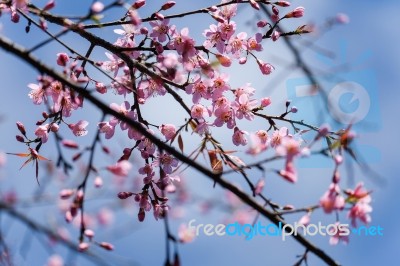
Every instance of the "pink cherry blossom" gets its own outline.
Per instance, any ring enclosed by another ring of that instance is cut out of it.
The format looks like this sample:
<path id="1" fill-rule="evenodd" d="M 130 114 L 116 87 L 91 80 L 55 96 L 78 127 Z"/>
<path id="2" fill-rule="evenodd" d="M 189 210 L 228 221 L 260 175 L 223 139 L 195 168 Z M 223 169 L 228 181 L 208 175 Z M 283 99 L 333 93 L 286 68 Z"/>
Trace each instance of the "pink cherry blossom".
<path id="1" fill-rule="evenodd" d="M 339 184 L 336 184 L 332 183 L 329 187 L 328 191 L 324 193 L 325 194 L 321 197 L 319 202 L 325 213 L 330 213 L 334 210 L 341 210 L 343 209 L 345 204 L 345 200 L 340 194 L 340 189 L 338 185 Z"/>
<path id="2" fill-rule="evenodd" d="M 55 254 L 51 256 L 50 256 L 47 261 L 46 266 L 63 266 L 64 264 L 63 258 L 59 255 Z"/>
<path id="3" fill-rule="evenodd" d="M 216 118 L 213 124 L 214 125 L 218 127 L 220 127 L 224 124 L 226 123 L 228 128 L 231 129 L 236 125 L 235 121 L 235 117 L 233 109 L 229 106 L 231 105 L 225 105 L 216 109 L 214 113 L 216 117 Z"/>
<path id="4" fill-rule="evenodd" d="M 209 28 L 210 29 L 205 30 L 203 34 L 206 38 L 206 39 L 203 44 L 206 49 L 210 49 L 214 47 L 216 47 L 217 51 L 221 53 L 224 53 L 225 49 L 225 41 L 222 36 L 222 32 L 219 29 L 215 24 L 211 24 Z"/>
<path id="5" fill-rule="evenodd" d="M 247 33 L 243 32 L 240 32 L 237 36 L 233 37 L 233 36 L 229 39 L 228 44 L 228 45 L 226 48 L 227 53 L 232 53 L 235 58 L 239 58 L 242 51 L 246 50 L 247 48 L 247 42 L 246 37 L 247 39 Z"/>
<path id="6" fill-rule="evenodd" d="M 212 80 L 212 96 L 213 100 L 215 100 L 220 97 L 223 96 L 224 92 L 230 89 L 230 86 L 228 82 L 229 78 L 229 77 L 227 74 L 223 73 L 218 73 Z"/>
<path id="7" fill-rule="evenodd" d="M 33 101 L 33 103 L 39 105 L 45 100 L 46 100 L 46 92 L 44 88 L 40 85 L 39 85 L 31 83 L 27 85 L 31 90 L 28 95 Z"/>
<path id="8" fill-rule="evenodd" d="M 43 143 L 46 143 L 48 139 L 49 131 L 49 124 L 45 124 L 38 127 L 35 131 L 35 135 L 39 138 L 40 138 Z"/>
<path id="9" fill-rule="evenodd" d="M 194 48 L 195 42 L 192 38 L 189 37 L 189 29 L 187 28 L 183 28 L 180 33 L 178 33 L 174 34 L 174 38 L 168 43 L 168 47 L 176 50 L 178 54 L 182 56 L 184 62 L 188 61 L 190 57 L 194 56 L 196 53 L 196 49 Z"/>
<path id="10" fill-rule="evenodd" d="M 200 76 L 197 76 L 193 83 L 189 84 L 186 88 L 186 93 L 191 94 L 193 95 L 192 99 L 193 103 L 199 103 L 199 102 L 201 98 L 208 99 L 210 98 L 210 94 L 208 88 L 209 84 L 210 86 L 209 82 L 201 80 Z"/>
<path id="11" fill-rule="evenodd" d="M 129 161 L 125 160 L 118 162 L 115 165 L 107 166 L 106 169 L 115 175 L 124 177 L 127 176 L 132 167 L 132 165 Z"/>
<path id="12" fill-rule="evenodd" d="M 191 117 L 195 119 L 199 119 L 199 120 L 203 119 L 205 118 L 203 117 L 208 115 L 208 110 L 202 105 L 200 104 L 196 104 L 192 106 L 191 111 Z"/>
<path id="13" fill-rule="evenodd" d="M 257 63 L 262 73 L 262 74 L 267 75 L 271 74 L 274 69 L 274 68 L 271 64 L 267 63 L 265 63 L 261 60 L 257 59 Z"/>
<path id="14" fill-rule="evenodd" d="M 160 42 L 164 42 L 167 40 L 167 36 L 170 32 L 169 23 L 169 19 L 164 19 L 166 20 L 158 21 L 153 21 L 149 22 L 152 27 L 153 31 L 150 35 L 150 37 L 151 37 L 158 40 Z"/>
<path id="15" fill-rule="evenodd" d="M 293 183 L 297 182 L 298 176 L 297 177 L 297 172 L 295 168 L 294 164 L 292 160 L 287 160 L 285 164 L 285 168 L 279 171 L 278 174 L 288 181 L 292 183 Z"/>
<path id="16" fill-rule="evenodd" d="M 288 135 L 288 129 L 286 127 L 282 127 L 281 129 L 274 131 L 273 135 L 272 135 L 270 144 L 272 145 L 270 146 L 274 148 L 281 144 L 281 142 L 282 138 Z"/>
<path id="17" fill-rule="evenodd" d="M 271 103 L 271 99 L 269 97 L 265 97 L 261 99 L 261 107 L 266 107 L 270 105 Z"/>
<path id="18" fill-rule="evenodd" d="M 92 12 L 94 13 L 98 13 L 102 12 L 104 8 L 104 4 L 102 2 L 98 1 L 97 1 L 93 3 L 91 7 Z"/>
<path id="19" fill-rule="evenodd" d="M 162 124 L 159 128 L 159 129 L 166 139 L 167 141 L 173 139 L 175 137 L 176 133 L 176 129 L 175 125 L 171 124 Z"/>
<path id="20" fill-rule="evenodd" d="M 249 134 L 245 131 L 238 129 L 240 128 L 235 127 L 234 129 L 234 133 L 232 137 L 233 144 L 237 146 L 241 145 L 245 146 L 247 144 L 247 140 L 246 135 L 248 135 Z"/>
<path id="21" fill-rule="evenodd" d="M 136 112 L 131 110 L 131 107 L 128 101 L 124 101 L 121 105 L 115 104 L 117 103 L 112 103 L 110 106 L 110 108 L 119 113 L 125 116 L 130 118 L 131 120 L 135 120 L 137 119 L 137 115 Z M 110 124 L 114 125 L 119 124 L 120 124 L 120 126 L 121 130 L 125 130 L 129 127 L 127 123 L 121 121 L 114 117 L 113 116 L 110 120 Z"/>
<path id="22" fill-rule="evenodd" d="M 257 100 L 253 99 L 254 100 L 250 100 L 248 94 L 244 93 L 237 98 L 235 102 L 232 103 L 232 108 L 237 111 L 236 112 L 236 116 L 238 119 L 242 119 L 243 117 L 250 121 L 254 120 L 254 115 L 251 110 L 255 109 L 258 105 L 258 104 Z"/>
<path id="23" fill-rule="evenodd" d="M 166 174 L 171 174 L 174 168 L 178 166 L 178 160 L 171 155 L 166 153 L 159 153 L 153 163 L 153 166 L 157 166 L 161 167 Z"/>
<path id="24" fill-rule="evenodd" d="M 304 9 L 305 11 L 304 7 L 298 7 L 296 8 L 292 11 L 285 15 L 284 18 L 299 18 L 303 16 L 304 14 Z"/>
<path id="25" fill-rule="evenodd" d="M 115 132 L 115 125 L 117 124 L 112 124 L 108 122 L 100 122 L 98 125 L 100 132 L 101 133 L 105 133 L 105 138 L 108 139 L 112 138 Z"/>
<path id="26" fill-rule="evenodd" d="M 88 131 L 87 132 L 86 128 L 89 123 L 90 122 L 83 120 L 81 120 L 77 122 L 79 123 L 73 124 L 69 124 L 69 127 L 72 131 L 75 136 L 83 136 L 87 135 Z"/>
<path id="27" fill-rule="evenodd" d="M 221 37 L 224 41 L 224 47 L 225 45 L 225 41 L 227 41 L 232 37 L 236 30 L 236 24 L 234 21 L 230 21 L 228 22 L 226 21 L 222 23 L 218 23 L 218 28 L 221 33 Z M 225 51 L 225 49 L 222 50 Z"/>
<path id="28" fill-rule="evenodd" d="M 336 222 L 334 228 L 330 228 L 330 232 L 329 232 L 331 236 L 329 241 L 330 245 L 337 245 L 341 240 L 344 244 L 348 244 L 349 240 L 349 236 L 344 234 L 343 235 L 342 229 L 339 222 Z"/>
<path id="29" fill-rule="evenodd" d="M 65 53 L 58 53 L 57 56 L 57 64 L 60 66 L 66 66 L 69 61 L 69 56 Z"/>
<path id="30" fill-rule="evenodd" d="M 191 242 L 195 239 L 196 235 L 195 229 L 193 227 L 189 229 L 185 223 L 183 223 L 179 226 L 178 233 L 178 237 L 180 242 L 183 243 L 187 243 Z"/>
<path id="31" fill-rule="evenodd" d="M 262 35 L 261 33 L 257 33 L 254 37 L 252 37 L 247 40 L 247 44 L 246 44 L 248 52 L 249 51 L 262 51 L 263 49 L 261 43 L 262 39 Z"/>

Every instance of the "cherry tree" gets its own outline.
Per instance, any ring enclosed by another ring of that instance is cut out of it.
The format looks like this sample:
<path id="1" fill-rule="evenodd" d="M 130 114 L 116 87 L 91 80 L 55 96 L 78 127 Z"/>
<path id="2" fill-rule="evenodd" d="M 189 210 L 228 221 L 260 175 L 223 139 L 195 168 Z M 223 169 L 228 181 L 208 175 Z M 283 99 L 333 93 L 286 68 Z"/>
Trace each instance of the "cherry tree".
<path id="1" fill-rule="evenodd" d="M 303 234 L 291 234 L 287 217 L 295 214 L 300 225 L 308 225 L 316 212 L 332 217 L 335 222 L 326 241 L 333 245 L 350 241 L 348 234 L 341 234 L 340 224 L 368 224 L 371 220 L 371 192 L 360 182 L 354 187 L 347 188 L 341 179 L 341 167 L 346 160 L 359 160 L 352 147 L 356 135 L 351 126 L 340 129 L 328 124 L 314 125 L 307 122 L 307 113 L 301 120 L 293 119 L 292 114 L 302 115 L 289 99 L 280 102 L 254 86 L 252 78 L 270 80 L 282 66 L 268 62 L 265 53 L 274 53 L 273 44 L 281 42 L 287 43 L 302 72 L 317 85 L 312 72 L 293 43 L 312 32 L 316 26 L 306 25 L 302 20 L 306 7 L 293 7 L 289 1 L 225 0 L 199 8 L 192 8 L 190 3 L 184 3 L 186 11 L 174 13 L 176 1 L 94 1 L 87 4 L 84 16 L 67 14 L 56 8 L 59 2 L 52 0 L 45 3 L 23 0 L 0 0 L 1 20 L 6 21 L 5 28 L 14 28 L 27 36 L 34 32 L 44 37 L 42 41 L 18 43 L 0 34 L 0 48 L 31 66 L 37 77 L 28 84 L 20 84 L 16 81 L 12 90 L 26 90 L 27 98 L 19 100 L 43 114 L 34 117 L 21 113 L 14 129 L 16 133 L 15 150 L 7 150 L 7 161 L 20 161 L 21 169 L 32 163 L 34 169 L 28 169 L 36 188 L 31 200 L 32 204 L 40 204 L 49 194 L 52 201 L 59 201 L 53 224 L 25 214 L 19 207 L 25 195 L 5 190 L 1 191 L 0 212 L 9 219 L 19 221 L 35 234 L 44 235 L 46 239 L 92 261 L 97 265 L 118 265 L 113 261 L 114 237 L 98 237 L 99 224 L 114 231 L 120 227 L 117 209 L 128 213 L 131 224 L 156 222 L 165 229 L 165 265 L 181 265 L 179 246 L 196 240 L 195 232 L 185 222 L 175 231 L 171 225 L 185 207 L 198 205 L 206 215 L 212 209 L 225 213 L 225 220 L 254 224 L 261 218 L 281 227 L 305 250 L 300 256 L 292 255 L 296 265 L 307 265 L 308 254 L 312 254 L 328 265 L 339 265 L 334 259 Z M 302 178 L 296 163 L 305 157 L 311 160 L 316 156 L 325 156 L 333 165 L 329 175 L 319 177 L 330 181 L 329 187 L 318 187 L 320 197 L 307 200 L 313 205 L 300 206 L 295 202 L 287 203 L 284 198 L 271 198 L 265 191 L 271 178 L 295 187 Z M 0 262 L 13 265 L 15 251 L 14 242 L 3 236 L 4 229 L 0 228 Z M 209 190 L 222 189 L 223 197 L 216 199 L 199 196 L 188 173 L 210 181 L 198 189 Z M 43 60 L 35 54 L 54 44 L 59 51 L 51 55 L 52 61 Z M 69 259 L 51 252 L 47 265 L 61 265 Z M 344 14 L 328 20 L 326 27 L 346 23 L 348 19 Z M 237 17 L 244 10 L 253 18 L 244 27 Z M 85 42 L 86 49 L 76 47 L 74 39 Z M 110 204 L 108 209 L 90 203 L 95 201 Z M 196 33 L 190 20 L 195 20 L 201 31 Z M 17 182 L 21 186 L 29 181 L 22 180 Z M 108 19 L 111 12 L 116 20 Z M 18 25 L 24 25 L 24 33 Z M 21 178 L 13 171 L 15 178 Z"/>

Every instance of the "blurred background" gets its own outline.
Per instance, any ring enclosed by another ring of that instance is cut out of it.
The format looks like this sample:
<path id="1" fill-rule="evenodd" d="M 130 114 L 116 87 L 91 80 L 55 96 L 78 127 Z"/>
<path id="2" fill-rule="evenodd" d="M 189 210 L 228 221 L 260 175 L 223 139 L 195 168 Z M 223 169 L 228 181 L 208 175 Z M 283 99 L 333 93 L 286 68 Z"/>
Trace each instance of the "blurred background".
<path id="1" fill-rule="evenodd" d="M 373 209 L 371 225 L 384 227 L 384 236 L 351 236 L 349 244 L 330 246 L 327 237 L 309 237 L 308 239 L 344 265 L 396 265 L 400 263 L 398 256 L 400 236 L 397 191 L 400 184 L 397 174 L 399 170 L 397 133 L 400 128 L 398 121 L 399 80 L 398 17 L 399 1 L 387 0 L 378 3 L 370 1 L 294 1 L 287 11 L 298 6 L 304 6 L 306 11 L 304 18 L 285 21 L 281 25 L 287 32 L 302 24 L 313 25 L 314 33 L 290 38 L 304 61 L 328 95 L 332 90 L 341 91 L 344 82 L 353 82 L 362 86 L 355 93 L 346 91 L 337 100 L 338 110 L 346 114 L 356 113 L 359 119 L 353 126 L 358 135 L 356 148 L 366 165 L 360 167 L 353 163 L 347 163 L 342 172 L 342 188 L 353 187 L 361 181 L 372 191 Z M 95 230 L 98 241 L 113 242 L 116 251 L 109 252 L 93 247 L 92 251 L 109 261 L 110 265 L 161 265 L 165 258 L 165 233 L 162 221 L 155 221 L 149 212 L 144 223 L 137 222 L 137 205 L 132 201 L 121 202 L 116 197 L 117 189 L 137 186 L 136 169 L 137 164 L 128 178 L 121 180 L 104 172 L 100 173 L 105 182 L 103 188 L 90 190 L 88 196 L 88 221 Z M 220 69 L 230 73 L 230 82 L 234 88 L 250 82 L 257 91 L 256 97 L 271 97 L 273 103 L 269 110 L 273 114 L 283 113 L 285 101 L 289 99 L 299 110 L 295 117 L 319 125 L 329 122 L 335 130 L 346 127 L 346 123 L 337 123 L 332 118 L 331 111 L 317 95 L 301 94 L 300 90 L 312 86 L 282 38 L 278 42 L 266 41 L 263 52 L 258 53 L 259 58 L 274 65 L 276 69 L 270 76 L 262 76 L 255 62 L 251 60 L 244 66 L 235 65 L 229 69 Z M 58 190 L 78 184 L 82 177 L 82 170 L 87 159 L 83 157 L 68 177 L 42 163 L 40 178 L 42 186 L 38 188 L 34 175 L 34 168 L 29 166 L 17 171 L 23 162 L 21 158 L 5 155 L 5 163 L 0 172 L 0 193 L 3 198 L 17 194 L 16 209 L 38 222 L 69 236 L 75 242 L 79 234 L 79 227 L 66 224 L 62 211 L 66 203 L 58 200 Z M 192 242 L 178 246 L 182 265 L 294 265 L 297 255 L 303 254 L 304 248 L 290 238 L 283 242 L 280 238 L 258 236 L 248 241 L 243 237 L 209 237 L 201 235 Z M 0 149 L 4 152 L 25 152 L 26 147 L 14 140 L 17 132 L 15 121 L 22 121 L 30 133 L 34 131 L 36 121 L 40 119 L 44 107 L 33 105 L 29 97 L 27 84 L 36 82 L 38 72 L 16 58 L 0 49 L 0 73 L 2 92 L 0 99 L 1 130 Z M 189 169 L 180 176 L 188 195 L 183 192 L 173 197 L 170 225 L 173 233 L 177 233 L 180 225 L 196 218 L 196 223 L 224 223 L 255 215 L 252 211 L 243 207 L 224 191 L 196 172 Z M 271 172 L 249 171 L 250 179 L 255 182 L 261 178 L 265 178 L 264 194 L 283 205 L 292 203 L 296 207 L 315 205 L 330 185 L 332 166 L 324 158 L 319 158 L 298 161 L 299 180 L 296 185 L 290 184 Z M 1 232 L 7 242 L 16 265 L 45 265 L 51 255 L 60 253 L 67 265 L 92 265 L 96 264 L 55 243 L 2 213 L 0 217 Z M 29 34 L 25 33 L 26 23 L 22 18 L 20 24 L 11 24 L 7 13 L 0 17 L 0 34 L 28 48 L 48 37 L 32 26 Z M 173 100 L 159 97 L 150 99 L 143 114 L 155 123 L 182 123 L 184 116 L 178 108 L 171 108 Z M 170 21 L 180 29 L 187 26 L 198 45 L 203 43 L 202 33 L 213 22 L 208 15 L 200 14 Z M 121 148 L 131 145 L 125 135 L 119 131 L 112 141 L 103 143 L 110 148 L 112 156 L 106 156 L 100 152 L 96 159 L 100 168 L 114 163 L 120 156 Z M 87 102 L 85 111 L 77 111 L 67 122 L 72 123 L 82 119 L 90 120 L 88 136 L 76 140 L 83 145 L 91 142 L 101 114 Z M 256 14 L 250 6 L 240 6 L 236 20 L 239 31 L 256 32 L 255 22 L 266 18 L 262 12 Z M 84 15 L 93 1 L 57 1 L 52 13 L 66 15 Z M 41 61 L 56 67 L 56 54 L 66 50 L 53 42 L 34 53 Z M 178 1 L 176 6 L 164 14 L 173 14 L 209 6 L 216 2 L 208 1 Z M 70 32 L 60 39 L 84 54 L 90 44 Z M 54 161 L 58 159 L 54 139 L 50 140 L 41 150 L 42 155 Z M 335 215 L 324 215 L 320 209 L 311 215 L 312 222 L 334 223 L 336 219 Z M 112 43 L 118 36 L 112 31 L 119 26 L 92 30 Z M 216 138 L 231 149 L 231 132 L 227 138 L 226 129 L 212 130 Z M 186 152 L 193 150 L 200 139 L 188 133 L 183 136 Z M 149 1 L 139 14 L 145 18 L 160 6 L 159 1 Z M 125 10 L 116 8 L 108 11 L 102 21 L 112 21 L 122 16 Z M 246 130 L 254 131 L 268 126 L 261 120 L 256 123 L 243 124 Z M 347 14 L 349 23 L 330 25 L 329 21 L 337 18 L 338 14 Z M 94 60 L 107 60 L 103 49 L 95 48 L 93 55 Z M 121 103 L 123 99 L 109 92 L 103 101 Z M 239 175 L 231 175 L 229 180 L 245 188 L 245 184 Z M 308 265 L 323 265 L 319 259 L 310 253 Z M 255 159 L 244 154 L 239 148 L 237 154 L 248 164 Z M 303 214 L 294 214 L 286 217 L 289 222 L 297 221 Z M 60 132 L 67 139 L 75 138 L 68 129 Z M 268 167 L 282 168 L 283 162 L 277 162 Z M 49 31 L 58 32 L 60 28 L 49 25 Z M 46 1 L 32 1 L 40 8 Z M 101 74 L 92 72 L 94 77 L 106 80 Z M 66 158 L 70 158 L 74 153 L 66 151 Z M 348 221 L 343 212 L 340 220 Z M 259 219 L 265 225 L 269 221 Z"/>

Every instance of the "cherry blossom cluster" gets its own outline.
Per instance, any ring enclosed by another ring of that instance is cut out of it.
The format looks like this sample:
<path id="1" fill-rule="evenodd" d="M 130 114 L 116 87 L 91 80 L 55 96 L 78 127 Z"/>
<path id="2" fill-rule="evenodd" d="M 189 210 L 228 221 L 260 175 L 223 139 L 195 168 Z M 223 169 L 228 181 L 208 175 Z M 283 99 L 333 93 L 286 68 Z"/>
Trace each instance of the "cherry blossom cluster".
<path id="1" fill-rule="evenodd" d="M 67 202 L 63 211 L 66 222 L 80 224 L 81 230 L 79 250 L 86 251 L 92 243 L 110 251 L 114 248 L 110 243 L 93 241 L 95 232 L 85 223 L 84 214 L 87 180 L 91 174 L 95 174 L 94 185 L 98 188 L 103 187 L 103 180 L 98 173 L 103 170 L 117 177 L 129 177 L 133 173 L 141 178 L 137 191 L 129 188 L 118 193 L 119 200 L 133 199 L 138 209 L 137 216 L 140 222 L 144 221 L 147 213 L 152 212 L 156 220 L 165 218 L 171 209 L 170 193 L 177 192 L 182 187 L 179 154 L 163 150 L 160 144 L 176 145 L 183 154 L 182 134 L 191 130 L 197 138 L 201 138 L 201 145 L 188 158 L 196 160 L 199 154 L 208 154 L 212 172 L 218 175 L 234 172 L 242 175 L 249 184 L 253 196 L 258 197 L 277 214 L 283 215 L 292 209 L 288 206 L 281 207 L 273 204 L 262 194 L 265 183 L 264 178 L 253 184 L 246 175 L 246 169 L 251 168 L 242 159 L 223 148 L 221 143 L 213 137 L 212 131 L 225 130 L 234 146 L 255 158 L 262 154 L 272 154 L 274 158 L 283 159 L 283 166 L 271 171 L 290 183 L 296 183 L 299 178 L 295 164 L 298 158 L 310 156 L 315 143 L 326 141 L 329 147 L 319 152 L 331 158 L 335 163 L 334 175 L 330 186 L 320 200 L 317 206 L 306 210 L 307 214 L 301 218 L 303 224 L 309 223 L 312 210 L 320 208 L 327 214 L 344 211 L 349 206 L 348 217 L 354 227 L 357 221 L 365 223 L 371 222 L 371 196 L 361 183 L 353 190 L 344 190 L 340 188 L 339 167 L 355 136 L 350 127 L 342 132 L 332 132 L 328 126 L 315 127 L 302 121 L 291 120 L 287 116 L 300 111 L 287 100 L 283 112 L 277 115 L 270 115 L 269 108 L 273 101 L 268 97 L 256 98 L 256 89 L 249 82 L 236 87 L 229 78 L 229 67 L 236 63 L 247 69 L 253 64 L 261 75 L 272 75 L 275 67 L 261 59 L 259 54 L 270 41 L 278 41 L 281 36 L 308 33 L 309 29 L 302 25 L 292 32 L 278 32 L 277 25 L 286 19 L 303 17 L 305 9 L 301 7 L 285 11 L 291 4 L 286 1 L 233 1 L 223 0 L 220 4 L 199 10 L 213 19 L 213 23 L 204 27 L 202 40 L 195 40 L 187 27 L 179 28 L 174 23 L 173 17 L 163 13 L 174 7 L 175 1 L 168 1 L 146 19 L 141 16 L 141 8 L 146 4 L 146 0 L 138 0 L 129 6 L 125 16 L 120 22 L 121 28 L 113 30 L 118 36 L 115 42 L 109 45 L 104 60 L 97 61 L 69 52 L 60 52 L 55 56 L 56 63 L 67 80 L 84 88 L 89 94 L 104 98 L 111 93 L 121 97 L 108 105 L 114 116 L 106 116 L 106 111 L 97 125 L 96 137 L 92 146 L 81 149 L 75 141 L 62 138 L 59 134 L 60 127 L 65 126 L 77 137 L 88 135 L 88 120 L 67 121 L 74 116 L 75 111 L 83 107 L 84 97 L 62 82 L 47 75 L 39 76 L 37 82 L 28 84 L 29 90 L 28 96 L 35 105 L 41 105 L 45 109 L 31 138 L 21 122 L 16 123 L 19 133 L 15 139 L 28 146 L 28 152 L 13 154 L 28 159 L 23 166 L 32 161 L 36 164 L 36 178 L 38 178 L 38 160 L 49 160 L 38 154 L 41 148 L 53 134 L 62 147 L 80 151 L 72 157 L 73 162 L 79 160 L 84 152 L 91 153 L 89 165 L 82 182 L 77 187 L 61 190 L 59 197 Z M 157 97 L 172 97 L 176 100 L 177 108 L 182 108 L 186 116 L 181 125 L 164 122 L 156 125 L 141 115 L 148 102 Z M 94 166 L 92 159 L 99 142 L 107 155 L 111 153 L 103 144 L 103 137 L 107 140 L 116 139 L 117 131 L 123 132 L 128 139 L 129 146 L 123 149 L 118 160 L 101 168 Z M 240 5 L 249 5 L 256 10 L 260 10 L 260 4 L 265 4 L 271 11 L 271 21 L 261 20 L 254 23 L 257 28 L 256 34 L 239 31 L 235 20 Z M 0 10 L 10 12 L 12 21 L 18 22 L 20 18 L 16 11 L 29 12 L 29 2 L 14 0 L 0 4 Z M 90 62 L 93 67 L 107 76 L 109 83 L 93 77 L 84 66 Z M 253 132 L 246 131 L 245 124 L 259 119 L 269 125 Z M 232 199 L 228 199 L 238 221 L 244 221 L 248 218 Z M 100 15 L 105 9 L 104 4 L 97 1 L 90 7 L 90 15 Z M 183 226 L 179 234 L 182 242 L 189 242 L 193 235 Z M 349 241 L 337 235 L 331 238 L 331 244 Z M 41 11 L 46 12 L 54 8 L 54 1 L 49 1 Z M 265 172 L 262 160 L 251 165 Z M 46 31 L 45 20 L 41 16 L 41 28 Z M 143 127 L 133 127 L 124 117 Z M 78 27 L 82 33 L 85 29 L 83 24 Z M 311 137 L 311 141 L 306 141 L 305 134 Z M 152 136 L 156 136 L 160 142 L 155 142 Z M 138 167 L 134 170 L 134 160 Z M 224 172 L 224 167 L 230 169 Z"/>

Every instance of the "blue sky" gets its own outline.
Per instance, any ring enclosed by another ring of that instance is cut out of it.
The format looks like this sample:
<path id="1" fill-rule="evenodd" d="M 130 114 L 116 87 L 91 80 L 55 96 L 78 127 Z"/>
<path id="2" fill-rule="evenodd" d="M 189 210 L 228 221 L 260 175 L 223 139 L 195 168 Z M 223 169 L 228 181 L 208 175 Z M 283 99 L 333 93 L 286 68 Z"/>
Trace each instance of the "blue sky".
<path id="1" fill-rule="evenodd" d="M 400 219 L 397 198 L 400 182 L 396 175 L 399 170 L 397 155 L 399 148 L 395 137 L 400 129 L 397 121 L 399 92 L 398 88 L 400 63 L 398 48 L 398 29 L 394 26 L 400 23 L 398 15 L 399 1 L 382 1 L 378 4 L 374 1 L 327 1 L 317 3 L 308 1 L 292 1 L 292 7 L 300 5 L 306 7 L 306 16 L 300 21 L 320 24 L 340 11 L 350 16 L 350 24 L 336 27 L 319 39 L 317 45 L 335 54 L 337 59 L 333 60 L 333 66 L 341 66 L 340 59 L 351 68 L 340 68 L 334 73 L 342 77 L 352 71 L 369 71 L 375 81 L 373 101 L 378 111 L 375 122 L 359 129 L 359 144 L 375 147 L 374 154 L 366 153 L 364 157 L 377 156 L 369 166 L 384 178 L 385 184 L 378 183 L 374 177 L 356 169 L 352 178 L 343 171 L 343 182 L 351 186 L 362 180 L 373 192 L 373 202 L 372 225 L 379 225 L 384 228 L 384 237 L 352 237 L 348 246 L 330 246 L 326 238 L 309 238 L 344 265 L 372 265 L 399 264 L 398 252 L 400 232 L 396 225 Z M 241 237 L 208 237 L 202 236 L 192 243 L 179 247 L 183 265 L 289 265 L 294 263 L 295 255 L 303 252 L 303 248 L 292 240 L 283 242 L 277 239 L 259 237 L 247 242 Z M 0 97 L 1 111 L 4 119 L 0 125 L 2 129 L 0 149 L 9 152 L 19 151 L 23 147 L 14 141 L 16 131 L 14 123 L 18 120 L 23 121 L 31 132 L 42 110 L 29 102 L 26 85 L 34 81 L 37 74 L 18 60 L 0 50 L 0 64 L 3 93 L 4 97 Z M 148 219 L 139 226 L 132 214 L 134 212 L 121 214 L 115 224 L 126 225 L 132 219 L 131 233 L 112 242 L 116 245 L 115 256 L 129 256 L 143 265 L 160 265 L 164 257 L 164 234 L 162 224 Z M 315 167 L 299 169 L 301 179 L 295 187 L 273 177 L 267 179 L 266 194 L 282 202 L 304 204 L 313 204 L 323 193 L 329 184 L 329 169 Z M 243 68 L 234 66 L 231 81 L 238 86 L 250 81 L 257 89 L 258 96 L 271 96 L 277 105 L 287 99 L 287 81 L 305 77 L 300 71 L 294 70 L 280 82 L 259 78 L 257 68 L 249 70 L 243 76 Z M 8 157 L 8 166 L 1 174 L 1 191 L 11 187 L 29 194 L 36 186 L 31 167 L 18 172 L 21 161 L 16 158 Z M 26 46 L 42 38 L 34 28 L 27 36 L 23 30 L 26 24 L 10 25 L 8 15 L 2 15 L 0 22 L 4 25 L 1 33 Z M 218 199 L 223 192 L 219 189 L 211 191 L 211 183 L 194 172 L 188 172 L 185 177 L 189 186 L 201 195 Z M 277 69 L 290 54 L 282 43 L 271 43 L 261 55 L 277 67 L 276 76 L 286 69 Z M 34 238 L 31 251 L 25 256 L 16 250 L 19 265 L 41 265 L 46 261 L 48 254 Z M 185 217 L 172 223 L 172 228 L 176 230 L 180 223 L 194 219 L 204 223 L 219 223 L 223 216 L 217 210 L 204 217 L 195 209 L 188 209 Z M 317 72 L 330 68 L 311 48 L 303 53 L 307 63 Z M 15 243 L 21 243 L 25 232 L 19 224 L 11 224 L 6 221 L 5 226 L 10 229 L 8 239 Z M 60 47 L 51 45 L 37 52 L 37 57 L 54 65 L 55 54 L 60 51 Z M 181 21 L 179 25 L 188 25 L 195 36 L 199 36 L 203 29 L 209 27 L 198 22 L 203 21 L 201 15 L 192 20 Z M 202 6 L 213 1 L 177 1 L 178 5 L 173 13 Z M 59 5 L 57 12 L 74 13 L 77 9 L 77 3 L 64 2 Z M 80 51 L 87 49 L 87 43 L 78 40 L 71 34 L 64 39 L 70 42 Z M 166 99 L 163 103 L 172 123 L 181 117 L 179 111 L 167 108 L 170 103 Z M 153 100 L 145 113 L 157 120 L 159 103 Z M 96 119 L 100 116 L 93 109 L 86 113 L 77 113 L 77 117 L 92 117 L 91 129 L 95 128 Z M 48 214 L 47 206 L 27 210 L 29 215 Z M 246 22 L 253 12 L 248 8 L 240 12 L 238 21 Z M 312 219 L 333 221 L 334 217 L 322 217 L 318 211 Z M 55 150 L 48 146 L 44 155 L 51 158 L 55 156 Z M 115 37 L 111 30 L 99 30 L 111 40 Z M 322 265 L 316 257 L 310 256 L 310 265 Z M 79 6 L 82 11 L 91 1 L 80 1 Z M 99 60 L 103 57 L 103 51 L 95 50 Z M 365 60 L 356 60 L 366 53 L 371 55 Z M 105 231 L 98 234 L 106 238 L 111 236 Z M 215 132 L 218 138 L 223 139 L 223 132 Z M 332 83 L 323 81 L 328 90 Z M 79 265 L 91 265 L 86 261 L 81 261 Z M 125 144 L 122 140 L 113 145 Z M 297 215 L 288 219 L 298 220 Z M 342 43 L 346 44 L 346 49 L 341 48 Z M 53 218 L 56 214 L 43 216 Z M 240 179 L 232 177 L 236 183 Z M 63 249 L 55 249 L 65 254 Z M 146 10 L 151 10 L 151 3 Z"/>

